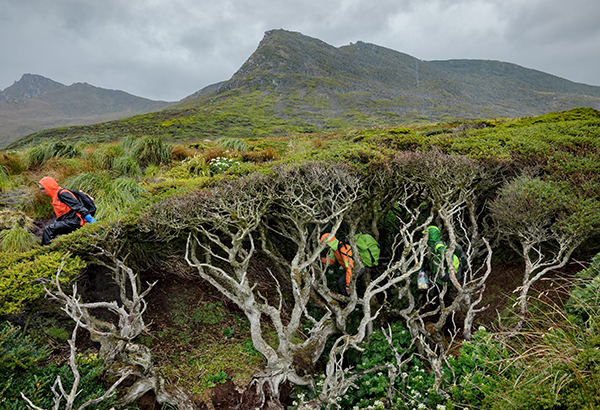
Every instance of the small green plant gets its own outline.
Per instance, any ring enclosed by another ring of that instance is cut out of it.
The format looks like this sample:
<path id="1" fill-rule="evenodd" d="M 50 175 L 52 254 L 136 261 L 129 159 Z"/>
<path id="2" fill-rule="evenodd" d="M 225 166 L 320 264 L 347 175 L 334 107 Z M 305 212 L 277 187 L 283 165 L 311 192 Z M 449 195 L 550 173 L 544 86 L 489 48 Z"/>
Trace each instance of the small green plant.
<path id="1" fill-rule="evenodd" d="M 247 339 L 243 344 L 243 351 L 251 355 L 252 356 L 261 356 L 261 354 L 254 346 L 252 339 Z"/>
<path id="2" fill-rule="evenodd" d="M 62 328 L 53 326 L 46 329 L 44 331 L 47 335 L 54 339 L 64 342 L 70 338 L 70 333 L 66 330 Z"/>
<path id="3" fill-rule="evenodd" d="M 201 382 L 201 386 L 205 388 L 210 388 L 214 387 L 218 384 L 222 384 L 226 382 L 228 377 L 227 373 L 223 371 L 220 371 L 219 373 L 212 375 L 208 375 L 204 376 Z"/>
<path id="4" fill-rule="evenodd" d="M 232 338 L 234 336 L 234 332 L 232 328 L 230 327 L 228 327 L 224 329 L 223 332 L 224 337 L 228 339 Z"/>
<path id="5" fill-rule="evenodd" d="M 215 303 L 203 303 L 195 308 L 191 313 L 190 317 L 194 323 L 212 325 L 217 324 L 223 321 L 224 315 L 221 302 L 217 302 Z"/>

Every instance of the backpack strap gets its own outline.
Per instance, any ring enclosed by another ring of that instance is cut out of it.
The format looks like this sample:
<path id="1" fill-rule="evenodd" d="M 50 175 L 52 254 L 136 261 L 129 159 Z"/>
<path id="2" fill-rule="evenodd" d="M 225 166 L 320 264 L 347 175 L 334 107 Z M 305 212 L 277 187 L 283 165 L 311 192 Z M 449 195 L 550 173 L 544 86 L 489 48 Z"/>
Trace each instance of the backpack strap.
<path id="1" fill-rule="evenodd" d="M 72 196 L 76 199 L 75 200 L 79 202 L 79 200 L 75 194 L 69 190 L 65 188 L 62 188 L 58 190 L 57 196 L 61 194 L 63 192 L 67 192 Z"/>

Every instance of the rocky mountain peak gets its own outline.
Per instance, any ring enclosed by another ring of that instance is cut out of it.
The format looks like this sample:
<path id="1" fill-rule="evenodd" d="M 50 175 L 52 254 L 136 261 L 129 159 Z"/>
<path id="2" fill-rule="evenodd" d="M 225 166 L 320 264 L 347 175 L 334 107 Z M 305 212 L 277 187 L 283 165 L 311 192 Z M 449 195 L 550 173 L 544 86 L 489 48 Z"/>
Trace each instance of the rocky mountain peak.
<path id="1" fill-rule="evenodd" d="M 11 86 L 7 87 L 4 91 L 0 92 L 0 100 L 7 101 L 17 101 L 27 99 L 37 98 L 49 92 L 66 87 L 65 85 L 42 76 L 28 73 L 23 75 L 19 81 L 15 81 Z"/>

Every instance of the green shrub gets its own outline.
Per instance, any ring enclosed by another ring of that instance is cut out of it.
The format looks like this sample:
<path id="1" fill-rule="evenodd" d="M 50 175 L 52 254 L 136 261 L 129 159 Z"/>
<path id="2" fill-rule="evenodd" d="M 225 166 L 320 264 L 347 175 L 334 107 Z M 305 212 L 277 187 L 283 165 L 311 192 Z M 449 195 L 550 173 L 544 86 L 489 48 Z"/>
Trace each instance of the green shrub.
<path id="1" fill-rule="evenodd" d="M 188 158 L 180 162 L 180 164 L 174 166 L 170 169 L 163 175 L 168 178 L 181 179 L 185 179 L 194 178 L 200 176 L 210 176 L 211 172 L 209 166 L 205 164 L 204 157 L 200 156 L 196 156 L 191 158 Z"/>
<path id="2" fill-rule="evenodd" d="M 393 409 L 409 409 L 426 407 L 433 408 L 445 401 L 443 397 L 435 393 L 432 389 L 435 377 L 418 358 L 414 357 L 407 365 L 403 372 L 395 381 L 396 392 L 393 404 Z M 356 406 L 362 409 L 371 406 L 378 405 L 379 399 L 386 397 L 390 383 L 387 370 L 368 373 L 359 378 L 351 389 L 340 399 L 339 404 L 343 408 L 351 409 Z M 387 340 L 381 330 L 373 333 L 369 341 L 363 344 L 364 351 L 357 360 L 356 371 L 366 370 L 381 365 L 395 365 L 396 360 Z M 414 346 L 411 346 L 411 335 L 400 323 L 393 323 L 392 328 L 392 342 L 395 348 L 406 358 L 414 352 Z"/>
<path id="3" fill-rule="evenodd" d="M 26 370 L 38 364 L 41 364 L 49 355 L 51 351 L 47 346 L 38 347 L 30 336 L 23 334 L 19 328 L 15 327 L 8 322 L 0 323 L 0 374 L 6 374 L 18 370 Z"/>
<path id="4" fill-rule="evenodd" d="M 473 333 L 473 340 L 463 342 L 458 355 L 448 357 L 448 363 L 453 369 L 452 373 L 446 372 L 448 377 L 447 383 L 452 384 L 450 391 L 453 402 L 462 405 L 480 407 L 486 397 L 493 397 L 493 393 L 505 379 L 515 373 L 509 359 L 512 357 L 511 352 L 506 346 L 496 340 L 493 334 L 489 333 L 483 328 Z"/>
<path id="5" fill-rule="evenodd" d="M 56 275 L 59 268 L 62 264 L 61 282 L 67 283 L 73 280 L 85 267 L 85 263 L 77 256 L 67 256 L 58 252 L 45 253 L 43 248 L 22 254 L 10 253 L 0 253 L 0 290 L 0 315 L 7 315 L 19 312 L 24 303 L 35 300 L 45 295 L 44 286 L 48 286 L 48 281 Z"/>
<path id="6" fill-rule="evenodd" d="M 42 366 L 51 353 L 47 347 L 39 347 L 33 339 L 7 323 L 1 323 L 0 328 L 0 408 L 8 410 L 21 410 L 27 408 L 27 404 L 21 396 L 21 392 L 38 407 L 49 409 L 54 407 L 54 396 L 50 389 L 59 375 L 66 391 L 70 391 L 74 381 L 74 377 L 69 366 L 65 365 L 59 367 L 53 363 L 48 366 Z M 98 377 L 104 370 L 101 360 L 96 357 L 84 357 L 79 355 L 76 360 L 81 379 L 79 383 L 80 391 L 75 402 L 75 408 L 92 399 L 99 397 L 106 392 Z M 93 409 L 107 409 L 115 405 L 114 397 L 95 405 Z"/>

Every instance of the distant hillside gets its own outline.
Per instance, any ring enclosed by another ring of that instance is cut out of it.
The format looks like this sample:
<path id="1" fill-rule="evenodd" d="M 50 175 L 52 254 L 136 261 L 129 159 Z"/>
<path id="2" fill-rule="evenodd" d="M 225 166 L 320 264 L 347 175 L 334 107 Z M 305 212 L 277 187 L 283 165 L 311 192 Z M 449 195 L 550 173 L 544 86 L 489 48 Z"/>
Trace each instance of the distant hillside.
<path id="1" fill-rule="evenodd" d="M 359 42 L 338 48 L 299 33 L 282 30 L 267 31 L 256 50 L 228 81 L 211 85 L 194 93 L 169 109 L 96 125 L 43 130 L 27 136 L 12 144 L 13 148 L 59 139 L 77 141 L 83 134 L 89 140 L 117 139 L 126 134 L 159 136 L 175 141 L 183 141 L 232 137 L 274 136 L 353 128 L 395 126 L 409 123 L 509 117 L 528 117 L 580 107 L 600 108 L 600 87 L 576 83 L 538 71 L 505 62 L 477 60 L 422 61 L 409 55 L 376 45 Z M 61 88 L 44 95 L 52 98 L 53 105 L 67 111 L 68 97 L 57 97 L 66 90 Z M 80 102 L 76 107 L 80 116 L 94 112 L 100 104 L 88 108 Z M 47 99 L 39 98 L 31 101 L 49 104 Z"/>
<path id="2" fill-rule="evenodd" d="M 300 117 L 316 124 L 322 124 L 329 119 L 339 117 L 359 120 L 362 115 L 370 116 L 367 122 L 388 121 L 441 120 L 456 118 L 477 118 L 530 116 L 582 106 L 600 109 L 600 87 L 576 83 L 538 71 L 503 62 L 476 60 L 423 61 L 405 54 L 376 45 L 359 42 L 338 48 L 298 33 L 281 30 L 268 31 L 257 49 L 233 77 L 218 88 L 212 96 L 216 99 L 231 99 L 258 92 L 265 96 L 276 96 L 272 108 L 279 115 L 286 117 Z"/>
<path id="3" fill-rule="evenodd" d="M 153 101 L 148 99 L 137 97 L 122 91 L 108 90 L 92 86 L 86 83 L 78 83 L 68 86 L 38 75 L 24 74 L 20 80 L 4 90 L 0 92 L 0 148 L 21 137 L 43 129 L 75 125 L 91 124 L 118 119 L 160 110 L 174 104 L 162 101 Z"/>

